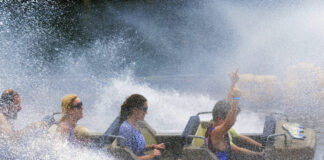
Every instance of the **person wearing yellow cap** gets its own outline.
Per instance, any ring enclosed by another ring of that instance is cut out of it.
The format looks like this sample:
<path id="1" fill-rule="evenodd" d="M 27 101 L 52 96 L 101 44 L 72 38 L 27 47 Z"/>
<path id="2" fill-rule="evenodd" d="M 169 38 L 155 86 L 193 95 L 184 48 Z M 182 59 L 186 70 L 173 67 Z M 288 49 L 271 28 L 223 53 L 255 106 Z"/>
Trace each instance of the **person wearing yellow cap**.
<path id="1" fill-rule="evenodd" d="M 61 107 L 62 111 L 62 116 L 58 124 L 57 125 L 53 125 L 49 130 L 51 132 L 54 130 L 59 133 L 62 137 L 67 139 L 69 143 L 75 144 L 76 142 L 74 131 L 75 126 L 76 128 L 77 121 L 81 119 L 83 116 L 83 105 L 80 99 L 77 95 L 73 94 L 66 94 L 62 99 Z"/>
<path id="2" fill-rule="evenodd" d="M 90 141 L 90 133 L 89 129 L 86 128 L 86 127 L 79 125 L 77 125 L 74 130 L 74 132 L 76 139 L 82 147 L 83 146 L 88 146 L 88 145 Z"/>

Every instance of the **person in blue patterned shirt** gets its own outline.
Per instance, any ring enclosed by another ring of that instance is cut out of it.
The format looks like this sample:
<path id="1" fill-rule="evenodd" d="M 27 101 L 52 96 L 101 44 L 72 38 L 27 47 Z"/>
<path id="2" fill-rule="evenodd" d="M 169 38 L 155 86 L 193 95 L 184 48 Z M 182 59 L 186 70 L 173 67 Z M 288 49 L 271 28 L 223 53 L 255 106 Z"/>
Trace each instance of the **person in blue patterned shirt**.
<path id="1" fill-rule="evenodd" d="M 131 149 L 133 153 L 137 155 L 138 159 L 143 160 L 152 159 L 155 157 L 160 157 L 162 153 L 158 150 L 161 149 L 165 150 L 165 146 L 163 143 L 161 144 L 146 145 L 146 143 L 143 135 L 140 129 L 137 124 L 137 121 L 143 121 L 148 109 L 147 101 L 145 97 L 139 94 L 134 94 L 130 96 L 123 102 L 123 103 L 121 107 L 119 123 L 121 124 L 119 130 L 119 136 L 125 137 L 126 141 L 119 138 L 119 144 L 122 146 L 127 146 Z M 150 155 L 145 155 L 144 151 L 152 149 L 153 151 Z"/>

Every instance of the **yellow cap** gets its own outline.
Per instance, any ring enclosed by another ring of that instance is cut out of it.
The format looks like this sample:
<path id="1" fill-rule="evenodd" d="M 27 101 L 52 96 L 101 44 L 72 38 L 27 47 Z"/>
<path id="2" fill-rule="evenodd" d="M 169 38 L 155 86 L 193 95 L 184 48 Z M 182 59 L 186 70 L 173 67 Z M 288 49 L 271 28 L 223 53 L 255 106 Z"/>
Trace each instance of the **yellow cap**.
<path id="1" fill-rule="evenodd" d="M 69 94 L 65 95 L 62 99 L 61 107 L 62 111 L 62 115 L 61 120 L 63 120 L 63 119 L 66 115 L 69 108 L 69 104 L 71 104 L 73 100 L 75 100 L 77 97 L 77 95 L 73 94 Z"/>
<path id="2" fill-rule="evenodd" d="M 85 127 L 78 125 L 74 128 L 74 133 L 77 139 L 80 140 L 83 138 L 88 138 L 90 135 L 90 131 Z"/>

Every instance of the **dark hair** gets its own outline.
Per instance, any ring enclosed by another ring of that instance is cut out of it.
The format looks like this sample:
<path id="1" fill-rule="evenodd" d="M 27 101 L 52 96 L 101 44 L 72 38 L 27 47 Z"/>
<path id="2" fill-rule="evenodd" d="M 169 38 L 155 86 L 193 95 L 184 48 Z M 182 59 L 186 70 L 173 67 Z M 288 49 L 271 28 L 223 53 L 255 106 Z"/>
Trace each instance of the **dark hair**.
<path id="1" fill-rule="evenodd" d="M 217 121 L 218 116 L 219 117 L 223 119 L 223 121 L 226 117 L 230 109 L 230 104 L 225 101 L 226 100 L 220 100 L 222 101 L 218 101 L 215 105 L 212 111 L 213 121 Z"/>
<path id="2" fill-rule="evenodd" d="M 6 90 L 2 93 L 0 101 L 0 105 L 1 107 L 6 104 L 13 104 L 14 100 L 14 99 L 17 95 L 19 98 L 19 94 L 15 91 L 11 89 L 8 89 Z"/>
<path id="3" fill-rule="evenodd" d="M 133 94 L 127 98 L 123 103 L 121 106 L 121 109 L 119 119 L 119 123 L 120 125 L 123 121 L 127 120 L 128 116 L 132 114 L 133 110 L 133 108 L 137 107 L 138 108 L 142 107 L 147 100 L 145 97 L 139 94 Z"/>

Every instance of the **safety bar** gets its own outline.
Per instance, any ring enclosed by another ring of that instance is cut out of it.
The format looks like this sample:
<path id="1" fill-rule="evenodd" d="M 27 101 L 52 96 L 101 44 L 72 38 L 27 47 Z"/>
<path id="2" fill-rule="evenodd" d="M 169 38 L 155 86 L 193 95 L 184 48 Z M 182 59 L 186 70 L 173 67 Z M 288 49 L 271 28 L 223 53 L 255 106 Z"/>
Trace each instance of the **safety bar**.
<path id="1" fill-rule="evenodd" d="M 211 114 L 213 112 L 209 111 L 207 112 L 201 112 L 197 113 L 197 117 L 198 116 L 202 114 Z"/>
<path id="2" fill-rule="evenodd" d="M 124 143 L 125 141 L 126 143 L 126 138 L 122 137 L 124 136 L 110 135 L 102 135 L 100 146 L 102 146 L 106 144 L 106 139 L 109 138 L 113 138 L 122 139 Z"/>
<path id="3" fill-rule="evenodd" d="M 190 144 L 188 142 L 188 138 L 198 138 L 203 139 L 206 137 L 201 136 L 189 135 L 185 137 L 185 144 Z"/>
<path id="4" fill-rule="evenodd" d="M 125 139 L 123 136 L 109 135 L 104 137 L 114 138 L 121 139 L 124 141 L 126 141 L 126 137 Z"/>
<path id="5" fill-rule="evenodd" d="M 286 146 L 287 144 L 287 138 L 286 134 L 274 134 L 267 136 L 266 142 L 266 146 L 269 140 L 269 138 L 273 137 L 284 136 L 284 142 Z"/>
<path id="6" fill-rule="evenodd" d="M 185 138 L 197 138 L 204 139 L 206 137 L 201 136 L 189 135 Z"/>

